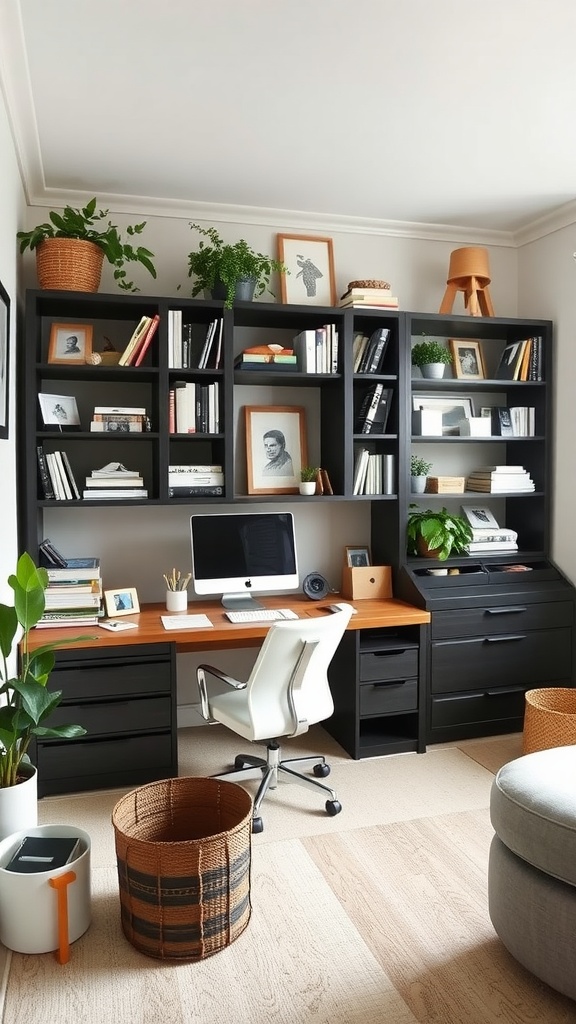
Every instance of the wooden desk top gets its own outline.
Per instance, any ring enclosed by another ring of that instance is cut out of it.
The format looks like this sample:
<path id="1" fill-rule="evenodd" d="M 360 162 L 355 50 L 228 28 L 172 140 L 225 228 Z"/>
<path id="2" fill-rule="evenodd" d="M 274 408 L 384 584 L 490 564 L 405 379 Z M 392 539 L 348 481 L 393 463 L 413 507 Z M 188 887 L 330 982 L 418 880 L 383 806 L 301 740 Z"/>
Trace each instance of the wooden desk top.
<path id="1" fill-rule="evenodd" d="M 87 640 L 64 645 L 64 649 L 75 649 L 91 647 L 110 648 L 141 644 L 175 643 L 179 652 L 216 649 L 226 646 L 243 647 L 258 645 L 270 627 L 271 622 L 259 622 L 232 624 L 225 616 L 225 610 L 219 601 L 190 601 L 186 615 L 206 614 L 213 626 L 181 630 L 164 628 L 160 616 L 169 614 L 163 604 L 142 605 L 140 613 L 121 617 L 118 621 L 131 621 L 137 623 L 137 628 L 114 633 L 96 626 L 84 629 L 77 627 L 42 628 L 31 631 L 29 646 L 31 650 L 50 642 L 89 635 Z M 429 612 L 395 599 L 385 600 L 368 600 L 349 601 L 356 610 L 347 628 L 351 630 L 428 623 L 431 617 Z M 325 614 L 330 604 L 345 600 L 337 595 L 323 601 L 313 602 L 303 595 L 286 595 L 279 597 L 257 597 L 266 608 L 291 608 L 301 617 L 313 617 Z"/>

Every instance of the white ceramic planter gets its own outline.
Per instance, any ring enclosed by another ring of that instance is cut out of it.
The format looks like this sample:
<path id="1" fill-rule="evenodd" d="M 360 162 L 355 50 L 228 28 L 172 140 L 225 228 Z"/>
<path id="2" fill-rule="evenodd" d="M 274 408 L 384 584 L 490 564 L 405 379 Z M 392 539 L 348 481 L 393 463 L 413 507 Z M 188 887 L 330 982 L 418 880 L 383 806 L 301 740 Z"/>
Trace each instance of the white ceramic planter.
<path id="1" fill-rule="evenodd" d="M 439 362 L 441 363 L 431 363 L 422 365 L 421 368 L 422 376 L 427 379 L 438 379 L 443 378 L 445 370 L 445 363 Z"/>
<path id="2" fill-rule="evenodd" d="M 308 482 L 300 482 L 299 487 L 299 491 L 301 495 L 314 495 L 316 491 L 316 481 L 312 481 Z"/>
<path id="3" fill-rule="evenodd" d="M 23 829 L 32 828 L 38 824 L 37 771 L 33 765 L 22 765 L 22 773 L 28 773 L 30 777 L 14 786 L 0 789 L 0 841 Z"/>
<path id="4" fill-rule="evenodd" d="M 59 948 L 57 901 L 57 891 L 47 881 L 71 870 L 77 877 L 66 887 L 68 910 L 68 940 L 72 943 L 88 929 L 91 919 L 90 882 L 90 836 L 83 830 L 71 825 L 50 824 L 26 829 L 12 835 L 0 842 L 0 941 L 8 948 L 20 953 L 45 953 Z M 74 837 L 81 839 L 81 851 L 76 860 L 52 870 L 24 874 L 5 870 L 4 866 L 11 859 L 25 835 Z"/>
<path id="5" fill-rule="evenodd" d="M 427 476 L 418 475 L 420 476 L 411 476 L 411 493 L 424 493 L 426 488 Z"/>

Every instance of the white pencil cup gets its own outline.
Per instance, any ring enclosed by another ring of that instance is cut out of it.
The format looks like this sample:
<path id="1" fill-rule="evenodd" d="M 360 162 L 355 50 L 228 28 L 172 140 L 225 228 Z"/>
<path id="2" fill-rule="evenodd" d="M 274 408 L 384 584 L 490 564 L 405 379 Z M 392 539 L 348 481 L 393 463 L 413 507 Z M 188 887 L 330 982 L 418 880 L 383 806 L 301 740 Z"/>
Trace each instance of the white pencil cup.
<path id="1" fill-rule="evenodd" d="M 188 595 L 186 590 L 178 591 L 166 590 L 166 607 L 167 611 L 174 613 L 187 611 L 188 603 Z"/>

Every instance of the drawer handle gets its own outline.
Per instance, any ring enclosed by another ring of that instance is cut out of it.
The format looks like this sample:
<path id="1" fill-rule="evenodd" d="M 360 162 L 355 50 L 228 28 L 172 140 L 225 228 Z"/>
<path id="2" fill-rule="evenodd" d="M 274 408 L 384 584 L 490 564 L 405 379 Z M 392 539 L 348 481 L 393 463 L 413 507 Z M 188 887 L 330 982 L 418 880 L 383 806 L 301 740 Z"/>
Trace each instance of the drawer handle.
<path id="1" fill-rule="evenodd" d="M 383 650 L 379 651 L 369 652 L 371 657 L 377 658 L 381 658 L 392 657 L 400 656 L 406 653 L 407 648 L 400 649 L 396 648 L 390 650 Z"/>
<path id="2" fill-rule="evenodd" d="M 494 637 L 486 637 L 485 640 L 486 643 L 500 643 L 512 641 L 520 641 L 526 639 L 526 635 L 513 635 Z"/>
<path id="3" fill-rule="evenodd" d="M 377 688 L 397 686 L 405 685 L 408 680 L 402 679 L 403 680 L 383 681 L 379 681 L 372 683 L 372 687 L 376 689 Z"/>
<path id="4" fill-rule="evenodd" d="M 485 697 L 495 697 L 516 694 L 525 692 L 524 687 L 513 687 L 509 688 L 504 688 L 496 690 L 489 690 L 485 692 Z"/>
<path id="5" fill-rule="evenodd" d="M 507 606 L 509 607 L 489 608 L 485 609 L 484 613 L 488 615 L 497 615 L 513 613 L 522 613 L 527 611 L 527 608 L 524 606 Z"/>

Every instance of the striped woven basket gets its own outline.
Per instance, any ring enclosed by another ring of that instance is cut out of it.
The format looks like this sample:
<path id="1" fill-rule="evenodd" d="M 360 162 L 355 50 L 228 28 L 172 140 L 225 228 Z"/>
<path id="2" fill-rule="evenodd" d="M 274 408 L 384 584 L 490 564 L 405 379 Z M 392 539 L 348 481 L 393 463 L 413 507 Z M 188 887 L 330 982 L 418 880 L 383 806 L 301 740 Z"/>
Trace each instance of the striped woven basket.
<path id="1" fill-rule="evenodd" d="M 97 292 L 100 284 L 104 253 L 100 247 L 90 241 L 66 238 L 54 238 L 43 241 L 36 249 L 36 262 L 38 281 L 41 289 L 91 292 Z"/>
<path id="2" fill-rule="evenodd" d="M 560 746 L 576 744 L 576 690 L 569 688 L 551 688 L 530 689 L 525 695 L 525 711 L 523 735 L 523 754 Z"/>
<path id="3" fill-rule="evenodd" d="M 128 793 L 113 807 L 112 822 L 114 826 L 123 932 L 130 943 L 141 952 L 165 960 L 200 960 L 225 948 L 246 929 L 251 915 L 250 886 L 252 803 L 250 795 L 236 784 L 219 779 L 182 777 L 155 782 Z"/>

